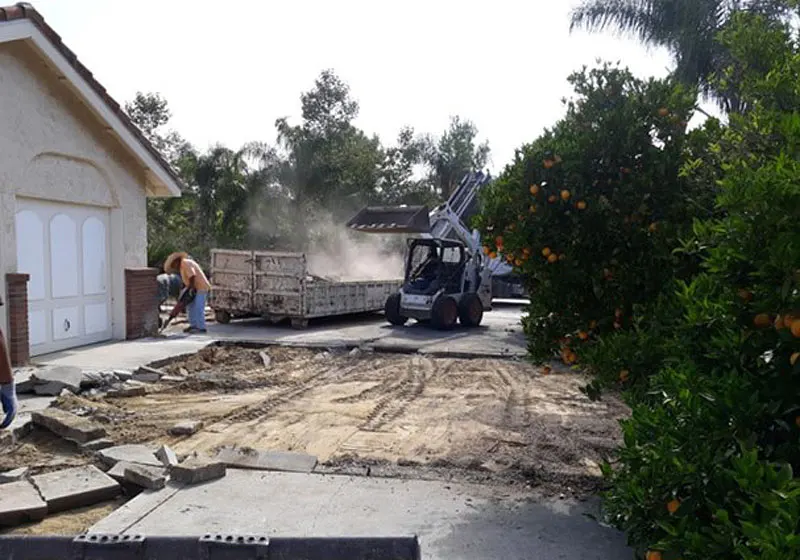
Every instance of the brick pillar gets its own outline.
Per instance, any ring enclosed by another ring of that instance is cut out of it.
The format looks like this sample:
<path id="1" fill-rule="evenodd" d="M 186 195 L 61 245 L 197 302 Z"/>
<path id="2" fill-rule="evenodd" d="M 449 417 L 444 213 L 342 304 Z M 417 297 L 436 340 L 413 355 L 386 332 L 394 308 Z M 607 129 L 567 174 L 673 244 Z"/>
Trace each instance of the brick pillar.
<path id="1" fill-rule="evenodd" d="M 10 358 L 13 366 L 20 366 L 28 363 L 30 356 L 28 315 L 28 301 L 27 286 L 29 279 L 29 274 L 13 273 L 6 274 L 7 294 L 6 304 L 8 311 L 9 322 L 8 343 Z"/>
<path id="2" fill-rule="evenodd" d="M 152 268 L 125 269 L 126 332 L 126 339 L 133 339 L 141 338 L 157 334 L 159 314 L 158 303 L 158 288 L 157 279 L 158 269 Z"/>

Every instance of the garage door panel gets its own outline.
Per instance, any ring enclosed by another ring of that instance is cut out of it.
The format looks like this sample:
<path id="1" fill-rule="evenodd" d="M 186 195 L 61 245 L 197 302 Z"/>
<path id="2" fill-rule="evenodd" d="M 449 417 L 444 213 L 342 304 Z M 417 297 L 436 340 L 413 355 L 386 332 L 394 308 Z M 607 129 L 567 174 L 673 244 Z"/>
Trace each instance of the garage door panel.
<path id="1" fill-rule="evenodd" d="M 18 198 L 16 218 L 18 271 L 30 274 L 29 291 L 29 338 L 32 356 L 111 339 L 113 330 L 111 304 L 111 282 L 109 248 L 109 210 L 93 207 Z"/>
<path id="2" fill-rule="evenodd" d="M 36 212 L 25 210 L 16 214 L 16 231 L 18 266 L 18 270 L 26 272 L 30 275 L 28 286 L 28 297 L 29 301 L 43 300 L 46 296 L 45 288 L 46 284 L 44 228 L 45 224 Z"/>
<path id="3" fill-rule="evenodd" d="M 83 275 L 83 295 L 94 295 L 106 293 L 107 264 L 106 255 L 106 228 L 104 223 L 96 217 L 90 217 L 84 221 L 82 229 Z"/>
<path id="4" fill-rule="evenodd" d="M 108 305 L 104 302 L 102 303 L 86 305 L 84 308 L 84 328 L 86 336 L 101 333 L 107 330 L 109 325 L 108 316 Z"/>
<path id="5" fill-rule="evenodd" d="M 80 306 L 72 307 L 61 307 L 53 310 L 52 314 L 53 320 L 53 340 L 63 340 L 73 338 L 80 336 L 80 326 L 79 322 L 80 316 Z"/>
<path id="6" fill-rule="evenodd" d="M 44 310 L 31 310 L 29 313 L 29 344 L 32 346 L 37 346 L 46 343 L 48 339 L 47 332 L 47 312 Z"/>
<path id="7" fill-rule="evenodd" d="M 76 297 L 79 293 L 78 260 L 78 243 L 75 220 L 66 214 L 58 214 L 50 220 L 50 246 L 51 268 L 51 293 L 53 298 Z"/>

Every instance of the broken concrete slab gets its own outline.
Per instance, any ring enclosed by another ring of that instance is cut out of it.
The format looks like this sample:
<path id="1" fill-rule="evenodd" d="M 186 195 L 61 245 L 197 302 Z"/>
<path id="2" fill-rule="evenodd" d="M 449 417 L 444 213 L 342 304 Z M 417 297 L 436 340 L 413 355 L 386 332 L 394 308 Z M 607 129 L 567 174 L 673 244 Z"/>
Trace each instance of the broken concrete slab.
<path id="1" fill-rule="evenodd" d="M 17 395 L 30 393 L 34 392 L 35 381 L 32 376 L 37 368 L 31 368 L 28 367 L 24 368 L 14 368 L 14 378 Z"/>
<path id="2" fill-rule="evenodd" d="M 226 474 L 226 467 L 223 463 L 203 457 L 191 457 L 182 463 L 173 467 L 170 472 L 171 479 L 176 482 L 189 485 L 196 484 L 224 477 Z"/>
<path id="3" fill-rule="evenodd" d="M 105 473 L 110 477 L 121 483 L 125 480 L 125 470 L 135 463 L 131 463 L 124 461 L 119 461 L 110 469 Z"/>
<path id="4" fill-rule="evenodd" d="M 106 436 L 106 432 L 103 427 L 85 418 L 82 418 L 65 411 L 54 408 L 50 408 L 40 411 L 34 411 L 31 416 L 33 424 L 43 427 L 64 438 L 80 443 L 84 443 L 101 438 Z"/>
<path id="5" fill-rule="evenodd" d="M 172 426 L 168 431 L 170 435 L 181 436 L 193 435 L 203 427 L 203 422 L 201 421 L 186 420 Z"/>
<path id="6" fill-rule="evenodd" d="M 166 383 L 177 383 L 181 382 L 186 381 L 187 378 L 183 376 L 168 375 L 164 375 L 166 376 L 161 377 L 160 381 Z"/>
<path id="7" fill-rule="evenodd" d="M 262 350 L 259 354 L 264 366 L 264 368 L 270 368 L 271 364 L 271 359 L 270 355 L 263 351 Z"/>
<path id="8" fill-rule="evenodd" d="M 166 477 L 163 469 L 134 464 L 129 464 L 124 471 L 124 479 L 143 488 L 154 490 L 158 490 L 165 487 L 166 481 Z"/>
<path id="9" fill-rule="evenodd" d="M 97 454 L 103 464 L 110 468 L 122 461 L 130 463 L 136 463 L 151 466 L 160 467 L 161 463 L 156 457 L 153 449 L 145 445 L 133 444 L 125 444 L 100 450 Z"/>
<path id="10" fill-rule="evenodd" d="M 3 484 L 0 494 L 0 526 L 14 526 L 25 522 L 41 520 L 48 514 L 48 507 L 35 487 L 29 482 L 25 480 Z"/>
<path id="11" fill-rule="evenodd" d="M 166 373 L 158 369 L 147 366 L 140 366 L 138 370 L 133 374 L 133 380 L 150 383 L 156 382 L 160 380 Z"/>
<path id="12" fill-rule="evenodd" d="M 81 449 L 89 451 L 96 451 L 109 448 L 114 446 L 115 442 L 108 438 L 100 438 L 80 445 Z"/>
<path id="13" fill-rule="evenodd" d="M 126 398 L 137 397 L 146 395 L 146 388 L 138 385 L 130 386 L 123 385 L 118 388 L 110 390 L 105 395 L 110 398 Z"/>
<path id="14" fill-rule="evenodd" d="M 65 366 L 53 366 L 36 370 L 31 376 L 35 383 L 34 390 L 37 394 L 54 396 L 59 395 L 64 388 L 68 389 L 71 393 L 78 393 L 84 376 L 83 372 L 79 367 Z"/>
<path id="15" fill-rule="evenodd" d="M 0 484 L 5 484 L 19 481 L 25 478 L 25 477 L 29 471 L 29 467 L 21 467 L 19 468 L 2 472 L 0 472 Z"/>
<path id="16" fill-rule="evenodd" d="M 317 457 L 300 453 L 277 451 L 260 451 L 249 448 L 223 447 L 217 453 L 215 460 L 225 463 L 228 467 L 260 470 L 311 473 L 317 464 Z"/>
<path id="17" fill-rule="evenodd" d="M 40 475 L 32 477 L 32 481 L 47 504 L 48 512 L 52 513 L 80 507 L 84 507 L 115 498 L 121 492 L 121 487 L 117 482 L 93 465 L 88 465 Z"/>
<path id="18" fill-rule="evenodd" d="M 114 370 L 114 374 L 119 380 L 124 382 L 125 381 L 131 380 L 133 377 L 133 373 L 129 371 L 125 370 Z"/>
<path id="19" fill-rule="evenodd" d="M 157 458 L 161 461 L 164 466 L 169 468 L 178 464 L 179 462 L 176 454 L 169 446 L 163 445 L 155 454 Z"/>

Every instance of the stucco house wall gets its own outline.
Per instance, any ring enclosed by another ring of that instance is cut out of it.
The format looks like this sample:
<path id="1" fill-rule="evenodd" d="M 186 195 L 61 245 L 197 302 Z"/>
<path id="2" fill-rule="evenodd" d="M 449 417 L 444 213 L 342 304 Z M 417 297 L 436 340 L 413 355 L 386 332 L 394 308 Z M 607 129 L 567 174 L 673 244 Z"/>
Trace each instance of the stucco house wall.
<path id="1" fill-rule="evenodd" d="M 12 114 L 4 115 L 4 123 L 0 130 L 0 223 L 4 227 L 0 241 L 0 270 L 3 274 L 17 271 L 15 220 L 17 197 L 26 197 L 61 202 L 92 205 L 111 209 L 111 258 L 114 338 L 125 337 L 123 274 L 124 268 L 145 267 L 147 258 L 145 174 L 133 164 L 118 141 L 105 131 L 103 125 L 75 97 L 26 43 L 0 44 L 0 97 L 4 106 L 16 108 Z M 7 325 L 6 306 L 0 308 L 0 324 Z"/>

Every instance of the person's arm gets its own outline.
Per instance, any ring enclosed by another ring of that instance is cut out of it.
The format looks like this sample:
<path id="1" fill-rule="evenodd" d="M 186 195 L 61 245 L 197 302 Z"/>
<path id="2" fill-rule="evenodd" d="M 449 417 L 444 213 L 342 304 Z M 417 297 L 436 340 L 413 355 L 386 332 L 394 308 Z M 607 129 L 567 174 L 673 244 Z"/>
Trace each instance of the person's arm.
<path id="1" fill-rule="evenodd" d="M 0 428 L 7 428 L 15 418 L 18 406 L 16 394 L 16 391 L 10 357 L 2 329 L 0 329 L 0 403 L 5 414 L 0 424 Z"/>

